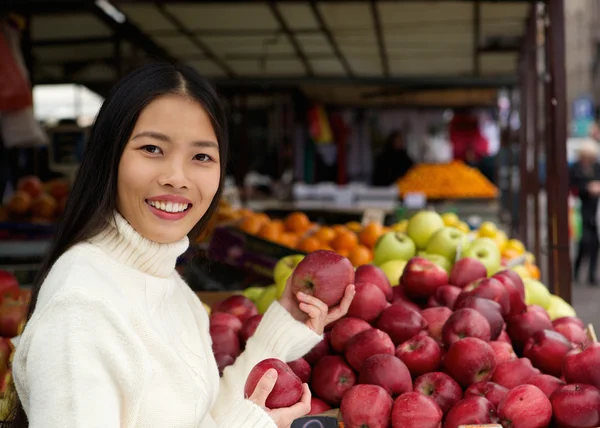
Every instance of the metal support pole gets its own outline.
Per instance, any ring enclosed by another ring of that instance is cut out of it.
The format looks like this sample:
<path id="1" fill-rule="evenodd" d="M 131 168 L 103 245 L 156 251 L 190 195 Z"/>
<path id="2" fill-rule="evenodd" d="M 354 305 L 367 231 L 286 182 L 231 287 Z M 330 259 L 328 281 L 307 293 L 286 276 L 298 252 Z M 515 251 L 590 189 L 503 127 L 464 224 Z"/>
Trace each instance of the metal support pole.
<path id="1" fill-rule="evenodd" d="M 525 47 L 519 66 L 520 78 L 520 97 L 519 101 L 520 115 L 519 144 L 519 169 L 520 173 L 519 188 L 519 237 L 527 246 L 527 236 L 529 228 L 528 219 L 527 205 L 529 190 L 529 181 L 527 167 L 528 152 L 527 145 L 527 124 L 529 120 L 527 89 L 529 84 L 528 80 L 527 65 L 529 53 Z"/>

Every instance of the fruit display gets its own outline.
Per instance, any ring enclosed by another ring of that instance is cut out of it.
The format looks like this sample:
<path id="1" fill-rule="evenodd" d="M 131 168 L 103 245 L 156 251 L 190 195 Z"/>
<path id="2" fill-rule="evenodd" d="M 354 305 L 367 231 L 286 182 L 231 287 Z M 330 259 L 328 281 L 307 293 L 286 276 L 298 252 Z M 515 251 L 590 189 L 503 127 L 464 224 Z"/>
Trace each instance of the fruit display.
<path id="1" fill-rule="evenodd" d="M 417 164 L 398 180 L 397 185 L 401 195 L 409 193 L 422 193 L 429 199 L 450 199 L 473 198 L 495 198 L 498 194 L 498 189 L 478 169 L 471 167 L 460 161 L 455 161 L 445 164 Z"/>
<path id="2" fill-rule="evenodd" d="M 355 267 L 352 279 L 350 263 L 341 261 L 339 254 L 325 250 L 280 259 L 275 271 L 274 284 L 262 290 L 245 290 L 244 294 L 214 305 L 210 325 L 225 325 L 234 333 L 213 335 L 213 349 L 222 370 L 234 362 L 248 335 L 242 338 L 236 330 L 250 322 L 246 315 L 264 310 L 288 285 L 327 299 L 333 306 L 350 278 L 356 286 L 356 294 L 346 316 L 326 327 L 323 340 L 302 358 L 288 364 L 289 369 L 310 386 L 315 405 L 310 414 L 317 414 L 329 409 L 339 409 L 339 417 L 346 427 L 430 427 L 457 428 L 462 425 L 495 423 L 507 428 L 552 427 L 600 427 L 600 343 L 594 342 L 571 306 L 549 293 L 546 287 L 528 271 L 503 266 L 503 252 L 508 244 L 525 259 L 526 253 L 520 242 L 504 239 L 501 247 L 493 225 L 485 224 L 466 241 L 450 237 L 440 249 L 450 269 L 417 253 L 448 225 L 443 221 L 434 228 L 422 229 L 414 225 L 401 233 L 404 244 L 409 238 L 416 248 L 409 253 L 395 252 L 378 266 L 373 262 Z M 298 393 L 298 380 L 281 380 L 286 394 Z M 384 272 L 384 265 L 400 261 L 404 262 L 403 268 Z M 219 311 L 235 315 L 241 322 L 225 321 Z M 270 288 L 269 300 L 262 300 Z M 480 241 L 472 252 L 467 250 Z"/>
<path id="3" fill-rule="evenodd" d="M 0 208 L 0 222 L 6 221 L 23 222 L 27 222 L 39 224 L 49 224 L 55 221 L 63 212 L 70 189 L 70 183 L 65 179 L 54 179 L 44 183 L 37 176 L 25 176 L 18 181 L 15 191 L 9 197 L 6 205 Z"/>

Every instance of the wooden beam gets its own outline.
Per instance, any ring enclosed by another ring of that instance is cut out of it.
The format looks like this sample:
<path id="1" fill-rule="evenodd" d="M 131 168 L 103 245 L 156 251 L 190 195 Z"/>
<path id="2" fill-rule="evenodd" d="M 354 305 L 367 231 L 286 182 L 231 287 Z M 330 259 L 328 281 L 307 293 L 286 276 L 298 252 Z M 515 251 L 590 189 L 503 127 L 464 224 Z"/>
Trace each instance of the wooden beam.
<path id="1" fill-rule="evenodd" d="M 380 58 L 381 60 L 383 73 L 386 77 L 390 75 L 389 64 L 383 32 L 381 22 L 380 16 L 378 8 L 378 4 L 377 0 L 371 0 L 370 5 L 371 13 L 376 34 Z"/>

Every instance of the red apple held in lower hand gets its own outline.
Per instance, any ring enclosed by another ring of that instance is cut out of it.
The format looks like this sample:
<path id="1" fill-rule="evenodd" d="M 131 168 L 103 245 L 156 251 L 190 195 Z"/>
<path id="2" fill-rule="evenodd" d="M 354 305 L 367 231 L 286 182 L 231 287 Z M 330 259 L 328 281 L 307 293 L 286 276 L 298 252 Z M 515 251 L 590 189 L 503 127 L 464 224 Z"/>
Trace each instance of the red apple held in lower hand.
<path id="1" fill-rule="evenodd" d="M 303 383 L 309 383 L 311 376 L 311 371 L 312 371 L 311 367 L 305 359 L 299 357 L 299 359 L 289 362 L 288 365 L 301 381 Z"/>
<path id="2" fill-rule="evenodd" d="M 500 422 L 503 427 L 522 428 L 547 428 L 552 418 L 552 406 L 550 401 L 540 389 L 532 385 L 527 384 L 518 386 L 510 390 L 498 406 L 498 414 Z"/>
<path id="3" fill-rule="evenodd" d="M 341 356 L 333 355 L 329 355 L 322 358 L 313 368 L 311 378 L 311 388 L 313 392 L 329 404 L 335 407 L 339 406 L 343 396 L 355 385 L 358 383 L 357 376 L 353 370 Z"/>
<path id="4" fill-rule="evenodd" d="M 357 334 L 361 332 L 373 328 L 368 322 L 358 318 L 348 317 L 347 318 L 343 318 L 338 321 L 331 331 L 330 336 L 330 343 L 333 350 L 339 353 L 343 353 L 346 343 Z"/>
<path id="5" fill-rule="evenodd" d="M 492 378 L 492 381 L 510 389 L 520 385 L 526 384 L 531 377 L 541 373 L 538 369 L 533 367 L 531 361 L 527 358 L 521 358 L 519 359 L 505 362 L 498 364 Z"/>
<path id="6" fill-rule="evenodd" d="M 409 427 L 430 428 L 437 428 L 441 427 L 443 413 L 439 406 L 430 398 L 418 392 L 406 392 L 397 398 L 394 402 L 391 416 L 392 428 L 405 428 Z"/>
<path id="7" fill-rule="evenodd" d="M 323 413 L 331 409 L 331 406 L 330 406 L 324 401 L 319 398 L 312 396 L 311 399 L 311 409 L 308 415 L 318 415 Z"/>
<path id="8" fill-rule="evenodd" d="M 355 286 L 356 293 L 348 310 L 347 316 L 357 318 L 370 322 L 376 320 L 384 309 L 389 304 L 385 296 L 381 290 L 377 285 L 370 283 L 357 283 Z"/>
<path id="9" fill-rule="evenodd" d="M 427 324 L 427 331 L 429 336 L 434 339 L 437 343 L 441 344 L 443 343 L 442 336 L 442 330 L 444 325 L 453 312 L 449 308 L 442 306 L 438 307 L 428 308 L 421 311 L 421 315 L 425 320 Z"/>
<path id="10" fill-rule="evenodd" d="M 466 286 L 458 297 L 455 303 L 455 308 L 462 299 L 468 296 L 475 296 L 485 298 L 497 302 L 501 307 L 501 312 L 504 317 L 510 314 L 510 302 L 507 290 L 501 282 L 493 278 L 483 278 L 475 281 Z"/>
<path id="11" fill-rule="evenodd" d="M 458 402 L 462 399 L 463 393 L 459 384 L 447 374 L 442 372 L 431 372 L 422 375 L 415 379 L 413 387 L 413 391 L 418 392 L 432 399 L 440 408 L 444 415 Z"/>
<path id="12" fill-rule="evenodd" d="M 486 318 L 477 311 L 469 308 L 456 310 L 449 318 L 442 329 L 442 339 L 445 345 L 448 346 L 461 339 L 469 337 L 474 337 L 482 340 L 486 342 L 490 340 L 490 326 Z"/>
<path id="13" fill-rule="evenodd" d="M 553 330 L 551 320 L 536 312 L 527 312 L 522 314 L 512 316 L 508 318 L 506 331 L 511 339 L 515 350 L 519 354 L 521 354 L 526 342 L 535 332 L 545 330 Z"/>
<path id="14" fill-rule="evenodd" d="M 239 333 L 242 328 L 242 323 L 239 318 L 232 314 L 224 312 L 218 312 L 211 315 L 209 319 L 210 325 L 223 325 L 229 328 L 237 333 Z"/>
<path id="15" fill-rule="evenodd" d="M 436 289 L 435 293 L 432 297 L 438 302 L 439 306 L 444 306 L 453 310 L 456 299 L 461 292 L 461 288 L 451 285 L 442 285 Z"/>
<path id="16" fill-rule="evenodd" d="M 259 315 L 255 315 L 247 319 L 244 323 L 240 332 L 240 337 L 245 344 L 248 340 L 255 332 L 263 317 L 260 313 Z"/>
<path id="17" fill-rule="evenodd" d="M 596 427 L 600 425 L 600 391 L 594 386 L 583 384 L 572 384 L 560 386 L 556 389 L 550 398 L 553 411 L 554 419 L 559 425 L 569 427 Z"/>
<path id="18" fill-rule="evenodd" d="M 488 400 L 481 396 L 465 396 L 465 398 L 457 403 L 449 412 L 446 417 L 444 424 L 444 428 L 457 428 L 463 425 L 493 424 L 497 419 L 496 407 Z"/>
<path id="19" fill-rule="evenodd" d="M 453 266 L 449 279 L 449 284 L 453 285 L 461 289 L 465 287 L 473 281 L 487 277 L 487 271 L 485 266 L 478 259 L 466 257 L 458 260 Z"/>
<path id="20" fill-rule="evenodd" d="M 550 398 L 552 394 L 559 386 L 566 385 L 566 383 L 556 377 L 550 375 L 544 374 L 535 375 L 528 379 L 527 384 L 533 385 L 537 387 L 544 392 L 547 397 Z"/>
<path id="21" fill-rule="evenodd" d="M 383 310 L 376 324 L 377 328 L 388 334 L 395 345 L 399 345 L 427 328 L 427 323 L 419 312 L 413 310 L 402 304 L 392 304 Z"/>
<path id="22" fill-rule="evenodd" d="M 382 269 L 374 265 L 366 264 L 368 265 L 361 265 L 356 269 L 354 283 L 356 284 L 364 282 L 376 284 L 380 288 L 388 301 L 391 301 L 393 296 L 393 291 L 389 281 Z"/>
<path id="23" fill-rule="evenodd" d="M 558 377 L 562 375 L 562 363 L 566 355 L 572 348 L 571 343 L 561 334 L 552 330 L 541 330 L 533 334 L 528 340 L 525 345 L 523 355 L 531 360 L 533 366 L 541 370 L 543 373 Z"/>
<path id="24" fill-rule="evenodd" d="M 303 358 L 313 367 L 319 360 L 325 356 L 330 354 L 330 346 L 329 341 L 330 333 L 326 333 L 323 339 L 308 352 Z"/>
<path id="25" fill-rule="evenodd" d="M 400 359 L 395 356 L 386 354 L 376 354 L 366 359 L 359 372 L 359 384 L 365 384 L 378 385 L 385 389 L 390 396 L 395 397 L 405 392 L 412 391 L 412 382 L 411 373 L 407 367 Z"/>
<path id="26" fill-rule="evenodd" d="M 494 351 L 496 356 L 496 360 L 497 364 L 507 361 L 516 360 L 518 358 L 511 344 L 505 342 L 497 341 L 488 342 Z"/>
<path id="27" fill-rule="evenodd" d="M 395 349 L 393 342 L 388 334 L 378 329 L 373 328 L 364 331 L 356 335 L 347 342 L 345 349 L 345 357 L 351 367 L 358 371 L 366 359 L 373 355 L 380 354 L 385 354 L 394 355 Z"/>
<path id="28" fill-rule="evenodd" d="M 407 264 L 403 272 L 400 283 L 404 288 L 406 295 L 413 299 L 426 301 L 431 295 L 433 295 L 438 287 L 448 284 L 448 274 L 444 269 L 433 262 L 422 257 L 413 257 Z"/>
<path id="29" fill-rule="evenodd" d="M 433 338 L 423 335 L 417 335 L 399 345 L 396 349 L 396 355 L 406 366 L 414 378 L 415 377 L 437 370 L 441 364 L 442 356 L 442 351 L 440 347 Z"/>
<path id="30" fill-rule="evenodd" d="M 267 398 L 265 405 L 270 409 L 286 408 L 292 406 L 300 401 L 303 393 L 303 388 L 302 383 L 289 366 L 280 360 L 274 358 L 270 358 L 262 361 L 255 365 L 249 374 L 245 384 L 244 391 L 245 395 L 249 397 L 254 393 L 257 384 L 269 369 L 276 369 L 278 376 L 273 389 Z"/>
<path id="31" fill-rule="evenodd" d="M 466 337 L 451 344 L 444 358 L 443 363 L 447 373 L 465 388 L 477 382 L 490 380 L 496 368 L 495 353 L 488 343 L 480 339 L 473 337 Z"/>
<path id="32" fill-rule="evenodd" d="M 352 263 L 345 257 L 333 251 L 323 250 L 319 250 L 308 254 L 300 262 L 293 271 L 290 282 L 291 291 L 294 296 L 299 292 L 304 292 L 305 294 L 312 295 L 322 301 L 330 307 L 337 305 L 342 300 L 347 286 L 354 283 L 354 269 Z"/>
<path id="33" fill-rule="evenodd" d="M 581 347 L 579 346 L 570 351 L 566 356 L 563 362 L 562 371 L 564 377 L 567 383 L 582 383 L 592 385 L 600 389 L 600 343 L 596 342 Z"/>
<path id="34" fill-rule="evenodd" d="M 349 390 L 343 397 L 340 407 L 340 412 L 342 416 L 344 427 L 351 428 L 388 428 L 393 404 L 393 401 L 389 394 L 382 388 L 376 385 L 356 385 Z"/>
<path id="35" fill-rule="evenodd" d="M 454 308 L 456 310 L 467 308 L 473 309 L 477 311 L 486 318 L 490 326 L 490 340 L 496 340 L 501 333 L 505 325 L 501 310 L 501 306 L 496 302 L 485 298 L 474 296 L 469 296 L 466 298 L 461 300 Z"/>
<path id="36" fill-rule="evenodd" d="M 235 358 L 240 354 L 240 343 L 238 333 L 226 326 L 222 325 L 212 325 L 209 329 L 212 342 L 212 349 L 214 354 L 230 355 Z"/>
<path id="37" fill-rule="evenodd" d="M 224 312 L 232 314 L 238 317 L 242 323 L 252 316 L 257 315 L 258 311 L 254 303 L 246 297 L 242 295 L 235 295 L 214 304 L 211 309 L 211 315 L 220 312 Z"/>
<path id="38" fill-rule="evenodd" d="M 490 381 L 485 382 L 478 382 L 469 386 L 465 392 L 465 398 L 473 396 L 478 396 L 486 398 L 494 407 L 496 410 L 500 402 L 508 392 L 508 389 L 500 385 Z"/>

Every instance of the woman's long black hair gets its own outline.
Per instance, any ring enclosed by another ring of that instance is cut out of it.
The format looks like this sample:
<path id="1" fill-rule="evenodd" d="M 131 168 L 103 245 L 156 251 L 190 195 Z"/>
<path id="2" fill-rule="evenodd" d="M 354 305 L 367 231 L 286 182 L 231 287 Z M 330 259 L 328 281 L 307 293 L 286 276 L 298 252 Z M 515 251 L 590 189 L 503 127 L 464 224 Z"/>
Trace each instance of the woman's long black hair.
<path id="1" fill-rule="evenodd" d="M 104 102 L 93 125 L 85 151 L 63 215 L 57 226 L 48 252 L 35 280 L 27 317 L 33 313 L 41 286 L 54 263 L 70 248 L 93 237 L 105 229 L 116 207 L 118 168 L 122 154 L 140 114 L 145 107 L 158 96 L 169 94 L 181 94 L 199 103 L 209 115 L 219 144 L 220 166 L 221 175 L 219 188 L 207 211 L 191 233 L 192 237 L 204 228 L 216 210 L 223 186 L 226 170 L 228 141 L 226 115 L 222 101 L 210 83 L 199 75 L 191 67 L 162 63 L 153 63 L 139 68 L 118 82 Z M 14 393 L 15 404 L 10 421 L 2 426 L 14 428 L 23 428 L 29 425 L 21 403 Z"/>

